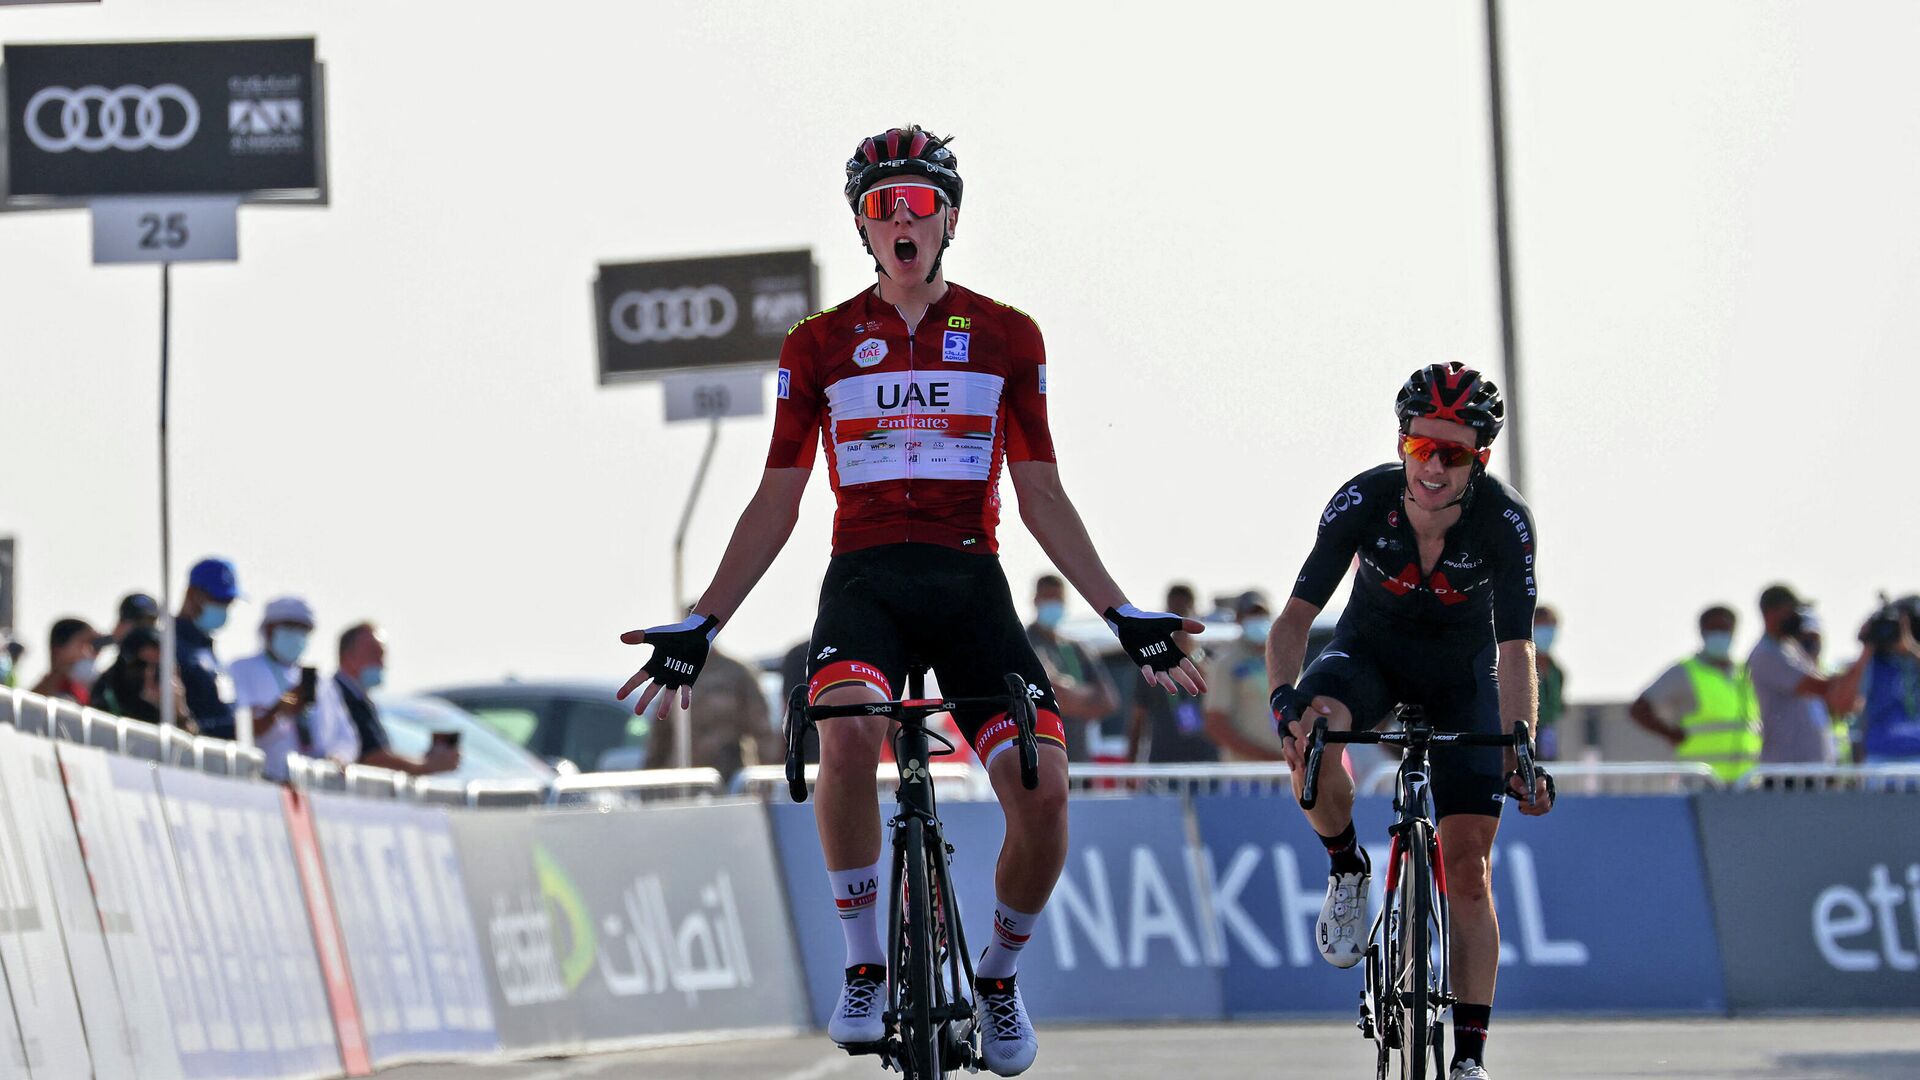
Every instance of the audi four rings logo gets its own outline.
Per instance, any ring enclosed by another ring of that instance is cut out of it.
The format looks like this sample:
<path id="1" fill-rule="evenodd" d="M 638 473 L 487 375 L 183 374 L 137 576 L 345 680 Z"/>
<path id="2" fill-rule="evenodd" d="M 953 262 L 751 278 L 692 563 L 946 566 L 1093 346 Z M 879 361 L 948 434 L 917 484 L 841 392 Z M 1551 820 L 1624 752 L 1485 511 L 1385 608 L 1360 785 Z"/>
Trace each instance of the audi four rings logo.
<path id="1" fill-rule="evenodd" d="M 698 287 L 624 292 L 614 300 L 610 314 L 612 331 L 620 340 L 629 344 L 719 338 L 731 332 L 737 322 L 738 304 L 730 291 L 717 284 Z"/>
<path id="2" fill-rule="evenodd" d="M 111 89 L 100 86 L 86 86 L 76 89 L 60 86 L 43 87 L 28 100 L 24 113 L 24 126 L 30 142 L 47 153 L 60 153 L 75 149 L 94 154 L 109 149 L 132 151 L 147 149 L 170 151 L 179 149 L 191 141 L 200 126 L 200 108 L 191 94 L 176 84 L 161 84 L 150 89 L 128 84 Z M 57 129 L 50 134 L 45 121 L 57 114 Z M 174 111 L 164 107 L 169 101 L 177 107 Z"/>

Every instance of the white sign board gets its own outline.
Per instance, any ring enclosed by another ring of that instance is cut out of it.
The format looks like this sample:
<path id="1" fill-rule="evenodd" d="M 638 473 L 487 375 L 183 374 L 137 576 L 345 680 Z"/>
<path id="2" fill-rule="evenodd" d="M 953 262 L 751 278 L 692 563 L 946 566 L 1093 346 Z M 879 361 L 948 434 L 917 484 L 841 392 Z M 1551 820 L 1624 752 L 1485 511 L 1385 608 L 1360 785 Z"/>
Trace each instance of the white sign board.
<path id="1" fill-rule="evenodd" d="M 94 263 L 140 263 L 238 260 L 237 214 L 239 199 L 231 196 L 152 196 L 91 199 Z"/>
<path id="2" fill-rule="evenodd" d="M 764 414 L 763 385 L 764 371 L 760 369 L 718 370 L 669 375 L 662 378 L 667 423 L 719 417 L 757 416 Z"/>

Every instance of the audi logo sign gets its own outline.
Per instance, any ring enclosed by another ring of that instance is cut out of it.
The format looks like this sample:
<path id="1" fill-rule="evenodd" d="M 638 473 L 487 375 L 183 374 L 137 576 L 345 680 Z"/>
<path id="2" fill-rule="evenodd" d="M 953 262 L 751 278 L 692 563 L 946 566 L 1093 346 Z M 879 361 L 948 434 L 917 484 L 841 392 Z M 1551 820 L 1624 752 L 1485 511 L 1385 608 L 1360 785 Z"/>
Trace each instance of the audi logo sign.
<path id="1" fill-rule="evenodd" d="M 14 209 L 75 204 L 103 195 L 237 195 L 252 199 L 323 201 L 322 114 L 313 39 L 242 41 L 199 41 L 5 46 L 3 55 L 6 141 L 0 195 Z"/>
<path id="2" fill-rule="evenodd" d="M 602 382 L 650 378 L 672 371 L 776 361 L 788 329 L 818 308 L 811 254 L 805 249 L 740 255 L 600 265 L 595 287 L 596 332 L 599 343 L 599 374 Z"/>
<path id="3" fill-rule="evenodd" d="M 633 345 L 661 342 L 724 338 L 737 324 L 738 304 L 731 292 L 718 284 L 699 287 L 625 292 L 613 300 L 610 331 L 621 341 Z"/>
<path id="4" fill-rule="evenodd" d="M 62 86 L 45 87 L 30 98 L 25 108 L 24 124 L 27 136 L 36 147 L 51 154 L 77 150 L 94 153 L 110 149 L 129 151 L 148 149 L 175 151 L 186 145 L 199 129 L 200 109 L 195 99 L 178 85 L 166 84 L 149 89 L 131 85 L 110 89 L 94 85 L 73 89 Z M 57 133 L 49 136 L 43 122 L 50 111 L 58 117 Z M 175 123 L 169 124 L 166 103 L 176 104 Z"/>

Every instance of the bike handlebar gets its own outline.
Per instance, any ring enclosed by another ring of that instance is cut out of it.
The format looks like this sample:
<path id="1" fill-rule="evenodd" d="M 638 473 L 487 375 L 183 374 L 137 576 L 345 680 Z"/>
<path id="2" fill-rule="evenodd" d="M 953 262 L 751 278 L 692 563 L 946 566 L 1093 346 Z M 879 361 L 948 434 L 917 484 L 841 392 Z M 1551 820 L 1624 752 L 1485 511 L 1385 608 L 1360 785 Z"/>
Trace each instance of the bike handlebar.
<path id="1" fill-rule="evenodd" d="M 789 697 L 785 728 L 787 743 L 785 770 L 791 799 L 798 804 L 807 798 L 804 764 L 805 732 L 821 719 L 857 716 L 884 716 L 906 727 L 925 727 L 925 720 L 938 713 L 950 713 L 963 708 L 1004 708 L 1016 724 L 1016 743 L 1021 781 L 1028 791 L 1038 787 L 1037 711 L 1024 678 L 1013 672 L 1005 676 L 1008 693 L 1003 696 L 903 700 L 832 705 L 808 705 L 806 686 L 796 686 Z"/>
<path id="2" fill-rule="evenodd" d="M 1523 799 L 1531 805 L 1537 774 L 1533 758 L 1528 725 L 1524 722 L 1516 723 L 1512 733 L 1499 735 L 1479 732 L 1439 732 L 1420 724 L 1398 731 L 1329 731 L 1325 717 L 1317 717 L 1309 737 L 1305 761 L 1305 777 L 1299 802 L 1303 809 L 1310 810 L 1317 806 L 1318 774 L 1325 744 L 1374 744 L 1440 746 L 1500 746 L 1515 749 L 1516 771 L 1526 793 Z"/>

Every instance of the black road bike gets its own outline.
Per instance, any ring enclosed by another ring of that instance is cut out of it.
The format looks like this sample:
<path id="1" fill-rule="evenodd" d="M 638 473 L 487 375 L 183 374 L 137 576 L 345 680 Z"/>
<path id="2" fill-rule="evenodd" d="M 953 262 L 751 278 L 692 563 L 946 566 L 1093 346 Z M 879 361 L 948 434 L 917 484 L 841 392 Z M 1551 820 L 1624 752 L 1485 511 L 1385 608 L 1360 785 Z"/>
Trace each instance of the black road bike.
<path id="1" fill-rule="evenodd" d="M 963 1069 L 977 1072 L 983 1061 L 972 999 L 973 971 L 949 866 L 954 848 L 944 840 L 929 768 L 931 757 L 958 753 L 956 746 L 925 723 L 930 716 L 966 708 L 1005 709 L 1016 724 L 1016 746 L 1022 783 L 1030 791 L 1038 786 L 1038 753 L 1035 738 L 1036 711 L 1026 681 L 1016 673 L 1006 675 L 1006 696 L 936 699 L 924 698 L 925 665 L 910 666 L 907 700 L 832 706 L 807 705 L 805 687 L 796 687 L 789 699 L 785 725 L 787 744 L 786 773 L 792 800 L 803 803 L 807 795 L 803 749 L 806 732 L 820 719 L 854 716 L 885 716 L 896 722 L 891 735 L 898 773 L 897 811 L 887 824 L 893 853 L 888 918 L 888 991 L 883 1019 L 886 1034 L 879 1042 L 846 1046 L 850 1054 L 878 1054 L 887 1067 L 899 1070 L 907 1080 L 939 1080 Z"/>
<path id="2" fill-rule="evenodd" d="M 1429 756 L 1431 749 L 1488 746 L 1512 747 L 1524 791 L 1533 792 L 1536 773 L 1526 724 L 1518 723 L 1510 735 L 1434 731 L 1418 706 L 1401 706 L 1391 717 L 1402 722 L 1401 731 L 1328 731 L 1325 717 L 1316 719 L 1306 748 L 1301 806 L 1311 810 L 1317 802 L 1318 773 L 1325 744 L 1391 744 L 1403 749 L 1394 795 L 1395 822 L 1390 826 L 1391 846 L 1385 881 L 1386 901 L 1372 923 L 1364 955 L 1365 985 L 1361 998 L 1359 1030 L 1377 1044 L 1376 1079 L 1424 1080 L 1446 1076 L 1443 1014 L 1454 1004 L 1449 967 L 1450 925 L 1446 884 L 1433 817 L 1429 781 Z"/>

